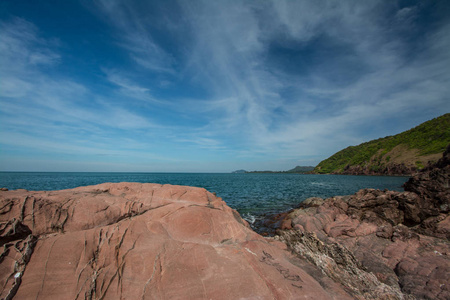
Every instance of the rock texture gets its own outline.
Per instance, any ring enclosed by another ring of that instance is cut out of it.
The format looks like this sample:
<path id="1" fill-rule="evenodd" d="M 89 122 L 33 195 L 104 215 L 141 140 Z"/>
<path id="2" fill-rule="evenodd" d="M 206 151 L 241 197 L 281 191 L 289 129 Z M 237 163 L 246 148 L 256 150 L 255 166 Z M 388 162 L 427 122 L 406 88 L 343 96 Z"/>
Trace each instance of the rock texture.
<path id="1" fill-rule="evenodd" d="M 0 192 L 0 298 L 7 299 L 352 299 L 350 290 L 324 277 L 317 268 L 291 255 L 279 241 L 265 239 L 251 230 L 245 221 L 219 198 L 201 188 L 151 184 L 128 183 L 106 184 L 60 191 L 36 192 L 21 190 Z M 402 269 L 412 268 L 411 264 L 405 264 Z"/>
<path id="2" fill-rule="evenodd" d="M 406 192 L 383 191 L 371 189 L 364 189 L 351 196 L 340 196 L 327 199 L 313 198 L 306 200 L 300 209 L 294 210 L 277 222 L 284 231 L 279 231 L 279 239 L 286 242 L 291 250 L 311 261 L 337 282 L 348 283 L 350 289 L 363 298 L 374 298 L 376 294 L 364 292 L 377 288 L 386 288 L 378 286 L 372 275 L 389 287 L 401 297 L 423 299 L 450 299 L 450 217 L 449 213 L 450 203 L 450 147 L 437 164 L 414 176 L 404 186 Z"/>

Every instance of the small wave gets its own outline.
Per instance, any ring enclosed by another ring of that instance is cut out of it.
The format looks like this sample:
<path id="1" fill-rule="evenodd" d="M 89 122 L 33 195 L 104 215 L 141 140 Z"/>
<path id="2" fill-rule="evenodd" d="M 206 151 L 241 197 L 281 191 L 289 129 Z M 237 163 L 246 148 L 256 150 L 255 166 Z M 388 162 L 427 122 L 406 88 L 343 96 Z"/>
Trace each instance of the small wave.
<path id="1" fill-rule="evenodd" d="M 319 182 L 311 182 L 310 184 L 314 186 L 327 187 L 331 186 L 330 185 L 329 183 Z"/>
<path id="2" fill-rule="evenodd" d="M 256 220 L 256 216 L 253 215 L 249 213 L 246 213 L 242 215 L 242 218 L 251 224 L 254 224 Z"/>

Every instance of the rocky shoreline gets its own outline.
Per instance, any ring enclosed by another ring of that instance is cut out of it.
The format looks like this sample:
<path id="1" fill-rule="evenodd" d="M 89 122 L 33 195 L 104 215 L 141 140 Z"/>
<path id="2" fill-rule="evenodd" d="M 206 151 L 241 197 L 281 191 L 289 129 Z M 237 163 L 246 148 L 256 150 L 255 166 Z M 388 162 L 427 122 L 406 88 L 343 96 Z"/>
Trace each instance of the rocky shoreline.
<path id="1" fill-rule="evenodd" d="M 356 175 L 379 176 L 411 176 L 418 172 L 418 167 L 411 165 L 407 165 L 403 163 L 397 164 L 392 163 L 380 168 L 376 170 L 367 166 L 363 167 L 358 165 L 354 166 L 348 166 L 341 171 L 342 172 L 333 173 L 331 174 L 350 175 Z"/>
<path id="2" fill-rule="evenodd" d="M 267 221 L 267 227 L 278 228 L 276 238 L 286 243 L 291 251 L 308 260 L 321 269 L 328 276 L 343 285 L 347 284 L 357 297 L 363 299 L 371 299 L 397 297 L 408 299 L 450 299 L 450 187 L 450 147 L 434 166 L 428 167 L 408 180 L 404 185 L 405 192 L 384 191 L 369 189 L 364 189 L 351 196 L 339 196 L 326 199 L 310 198 L 303 202 L 300 208 L 279 215 Z M 370 275 L 374 275 L 381 282 L 391 289 L 386 290 L 378 285 Z"/>
<path id="3" fill-rule="evenodd" d="M 287 251 L 286 245 L 274 239 L 267 239 L 255 233 L 236 211 L 227 206 L 224 201 L 204 189 L 191 187 L 153 184 L 127 183 L 105 184 L 58 191 L 36 192 L 22 190 L 0 191 L 0 299 L 269 299 L 353 299 L 343 286 L 323 277 L 319 283 L 310 273 L 318 273 L 318 269 Z"/>
<path id="4" fill-rule="evenodd" d="M 450 241 L 449 193 L 450 147 L 438 163 L 411 178 L 405 185 L 405 192 L 364 189 L 354 195 L 333 197 L 328 199 L 310 198 L 298 209 L 278 215 L 269 225 L 276 230 L 276 237 L 264 237 L 253 231 L 237 212 L 226 205 L 224 201 L 204 189 L 183 186 L 131 183 L 109 183 L 66 190 L 39 192 L 1 189 L 0 195 L 0 299 L 239 299 L 243 298 L 262 299 L 450 299 Z"/>

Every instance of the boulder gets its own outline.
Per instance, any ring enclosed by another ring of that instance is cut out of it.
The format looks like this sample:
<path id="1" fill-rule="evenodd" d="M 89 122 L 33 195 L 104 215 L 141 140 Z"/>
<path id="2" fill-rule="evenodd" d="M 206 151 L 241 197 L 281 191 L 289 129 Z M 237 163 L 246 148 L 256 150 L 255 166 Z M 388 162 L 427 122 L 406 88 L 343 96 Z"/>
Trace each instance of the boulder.
<path id="1" fill-rule="evenodd" d="M 59 191 L 33 192 L 22 190 L 0 192 L 0 238 L 3 248 L 0 258 L 0 298 L 7 299 L 352 299 L 344 287 L 325 278 L 315 278 L 308 273 L 317 274 L 319 270 L 290 254 L 282 243 L 272 239 L 266 239 L 252 231 L 236 211 L 227 206 L 221 199 L 201 188 L 166 185 L 130 183 L 104 184 Z"/>

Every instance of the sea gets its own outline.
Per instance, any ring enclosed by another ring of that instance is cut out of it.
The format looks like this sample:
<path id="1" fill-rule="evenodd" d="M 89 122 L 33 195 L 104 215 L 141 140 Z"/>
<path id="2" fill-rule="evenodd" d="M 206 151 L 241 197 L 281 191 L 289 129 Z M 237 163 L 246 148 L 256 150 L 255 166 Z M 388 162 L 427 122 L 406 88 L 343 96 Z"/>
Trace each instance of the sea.
<path id="1" fill-rule="evenodd" d="M 92 185 L 108 182 L 133 182 L 166 184 L 202 187 L 222 198 L 229 206 L 237 210 L 243 218 L 252 224 L 268 215 L 287 211 L 298 206 L 301 202 L 310 197 L 320 197 L 324 198 L 339 195 L 350 195 L 363 188 L 387 189 L 398 191 L 403 191 L 402 184 L 407 181 L 409 177 L 373 176 L 326 175 L 273 173 L 245 173 L 241 174 L 229 173 L 145 173 L 57 172 L 0 172 L 0 187 L 4 187 L 10 190 L 19 189 L 24 189 L 32 191 L 69 189 L 81 186 Z"/>

